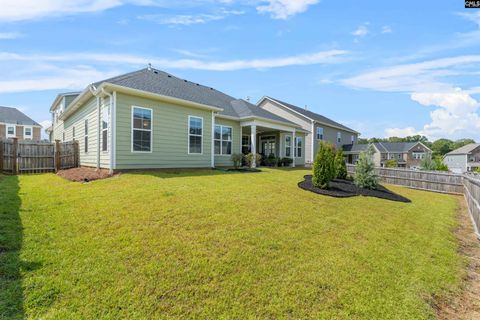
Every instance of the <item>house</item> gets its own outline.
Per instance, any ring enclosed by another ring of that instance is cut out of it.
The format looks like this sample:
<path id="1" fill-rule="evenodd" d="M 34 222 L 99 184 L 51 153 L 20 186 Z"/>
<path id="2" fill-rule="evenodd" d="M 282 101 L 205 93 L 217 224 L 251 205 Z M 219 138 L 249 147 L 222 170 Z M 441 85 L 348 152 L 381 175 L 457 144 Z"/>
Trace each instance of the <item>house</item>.
<path id="1" fill-rule="evenodd" d="M 347 163 L 352 164 L 356 164 L 360 153 L 366 151 L 371 144 L 374 149 L 374 160 L 375 166 L 383 167 L 388 160 L 394 160 L 397 162 L 397 166 L 401 168 L 419 168 L 423 159 L 431 158 L 432 152 L 427 146 L 420 142 L 377 142 L 379 143 L 363 144 L 353 144 L 342 146 L 347 159 Z"/>
<path id="2" fill-rule="evenodd" d="M 444 164 L 448 166 L 449 170 L 456 173 L 460 173 L 469 172 L 474 170 L 480 167 L 480 144 L 472 143 L 452 151 L 446 154 L 443 159 Z"/>
<path id="3" fill-rule="evenodd" d="M 41 125 L 36 122 L 20 111 L 18 109 L 10 107 L 0 107 L 0 139 L 18 138 L 20 140 L 28 140 L 41 141 Z"/>
<path id="4" fill-rule="evenodd" d="M 231 155 L 235 153 L 259 153 L 266 156 L 272 154 L 278 157 L 287 157 L 292 159 L 292 166 L 300 166 L 305 164 L 306 149 L 305 138 L 310 132 L 289 119 L 244 100 L 235 98 L 210 87 L 176 77 L 165 72 L 150 67 L 97 82 L 88 86 L 81 92 L 65 93 L 57 96 L 50 109 L 52 116 L 53 139 L 63 141 L 78 140 L 80 148 L 80 165 L 115 170 L 157 168 L 182 168 L 232 166 Z"/>
<path id="5" fill-rule="evenodd" d="M 333 144 L 338 148 L 348 144 L 355 144 L 359 136 L 358 132 L 328 118 L 308 110 L 271 97 L 265 96 L 256 104 L 261 108 L 278 115 L 293 122 L 298 124 L 301 128 L 307 132 L 305 139 L 305 161 L 309 164 L 313 163 L 314 159 L 319 147 L 320 141 L 326 141 Z"/>

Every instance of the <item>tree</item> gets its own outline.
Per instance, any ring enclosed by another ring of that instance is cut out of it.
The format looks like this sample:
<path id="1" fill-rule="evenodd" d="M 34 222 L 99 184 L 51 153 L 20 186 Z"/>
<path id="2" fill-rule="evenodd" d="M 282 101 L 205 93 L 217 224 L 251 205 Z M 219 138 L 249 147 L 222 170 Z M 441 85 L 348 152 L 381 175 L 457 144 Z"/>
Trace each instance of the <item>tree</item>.
<path id="1" fill-rule="evenodd" d="M 388 168 L 394 168 L 398 167 L 398 163 L 397 160 L 393 159 L 391 159 L 386 161 L 385 160 L 384 166 Z"/>
<path id="2" fill-rule="evenodd" d="M 335 162 L 336 178 L 341 179 L 346 179 L 347 175 L 347 171 L 346 164 L 343 151 L 340 147 L 336 152 L 335 155 Z"/>
<path id="3" fill-rule="evenodd" d="M 443 162 L 443 158 L 440 156 L 438 156 L 434 158 L 435 165 L 436 169 L 434 170 L 441 171 L 449 171 L 449 169 L 447 165 Z"/>
<path id="4" fill-rule="evenodd" d="M 314 162 L 313 170 L 312 183 L 315 187 L 323 189 L 327 189 L 329 186 L 329 182 L 334 179 L 336 175 L 335 164 L 335 159 L 333 149 L 333 145 L 323 141 L 321 143 Z"/>
<path id="5" fill-rule="evenodd" d="M 435 156 L 436 155 L 440 155 L 442 156 L 449 152 L 453 150 L 454 146 L 454 142 L 448 139 L 439 139 L 432 143 L 432 144 L 431 148 Z"/>
<path id="6" fill-rule="evenodd" d="M 422 161 L 420 165 L 420 170 L 429 171 L 435 171 L 437 168 L 436 162 L 429 157 L 428 157 L 423 160 Z"/>
<path id="7" fill-rule="evenodd" d="M 378 178 L 374 170 L 375 169 L 374 165 L 373 156 L 375 152 L 373 146 L 371 144 L 366 152 L 360 152 L 359 159 L 357 163 L 355 175 L 354 180 L 355 185 L 362 188 L 373 189 L 377 188 L 378 182 Z"/>

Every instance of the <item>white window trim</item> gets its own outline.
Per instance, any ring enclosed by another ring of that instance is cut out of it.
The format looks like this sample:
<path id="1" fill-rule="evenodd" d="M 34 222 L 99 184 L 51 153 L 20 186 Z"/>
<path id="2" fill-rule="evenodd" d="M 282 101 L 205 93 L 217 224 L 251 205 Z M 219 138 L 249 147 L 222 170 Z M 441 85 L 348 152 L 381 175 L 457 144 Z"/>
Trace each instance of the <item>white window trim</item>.
<path id="1" fill-rule="evenodd" d="M 354 144 L 355 142 L 355 136 L 353 135 L 351 135 L 351 143 Z"/>
<path id="2" fill-rule="evenodd" d="M 85 118 L 84 120 L 84 135 L 83 144 L 84 144 L 83 148 L 83 152 L 84 154 L 88 154 L 90 149 L 89 141 L 89 133 L 90 131 L 88 118 Z M 87 147 L 87 152 L 85 152 L 85 147 Z M 86 141 L 87 138 L 88 143 L 85 143 Z M 85 130 L 86 127 L 87 130 Z"/>
<path id="3" fill-rule="evenodd" d="M 152 108 L 148 108 L 137 106 L 132 106 L 131 109 L 131 153 L 152 153 L 153 151 L 153 110 Z M 152 134 L 149 135 L 151 136 L 150 143 L 150 151 L 137 151 L 133 150 L 133 138 L 134 136 L 133 131 L 135 130 L 144 131 L 148 131 Z M 151 128 L 149 129 L 142 129 L 134 128 L 134 109 L 136 108 L 140 109 L 149 110 L 151 113 Z"/>
<path id="4" fill-rule="evenodd" d="M 337 132 L 337 143 L 341 143 L 342 137 L 342 136 L 341 132 Z"/>
<path id="5" fill-rule="evenodd" d="M 233 127 L 225 125 L 217 124 L 215 124 L 215 127 L 219 126 L 220 128 L 220 139 L 215 139 L 215 131 L 214 134 L 214 142 L 216 141 L 220 141 L 220 154 L 216 154 L 214 149 L 214 155 L 217 156 L 222 156 L 227 157 L 232 155 L 233 153 Z M 222 153 L 223 145 L 222 141 L 231 142 L 232 144 L 231 153 L 229 154 L 224 154 Z M 231 130 L 231 140 L 223 140 L 223 134 L 222 134 L 224 126 L 226 128 L 230 128 Z M 215 142 L 214 145 L 215 147 Z"/>
<path id="6" fill-rule="evenodd" d="M 29 138 L 27 139 L 32 140 L 33 140 L 33 127 L 31 126 L 24 126 L 23 129 L 23 136 L 24 140 L 27 140 L 26 135 L 26 129 L 30 129 L 30 133 L 31 133 Z"/>
<path id="7" fill-rule="evenodd" d="M 6 124 L 5 126 L 6 132 L 5 130 L 6 136 L 6 138 L 15 138 L 16 136 L 16 125 L 14 124 Z M 13 135 L 8 133 L 8 127 L 13 127 Z"/>
<path id="8" fill-rule="evenodd" d="M 298 157 L 298 141 L 302 141 L 302 145 L 303 143 L 304 138 L 300 136 L 296 136 L 295 138 L 294 145 L 295 145 L 294 152 L 294 157 L 297 158 L 302 158 L 304 155 L 304 149 L 303 145 L 300 147 L 302 155 L 303 156 Z"/>
<path id="9" fill-rule="evenodd" d="M 203 117 L 190 115 L 188 116 L 187 129 L 187 154 L 190 155 L 203 155 L 203 145 L 204 141 L 203 137 L 204 131 L 204 121 Z M 200 136 L 201 138 L 201 152 L 199 153 L 191 153 L 190 150 L 190 136 Z M 202 120 L 201 121 L 202 135 L 190 134 L 190 122 L 191 118 L 194 118 Z"/>
<path id="10" fill-rule="evenodd" d="M 324 128 L 322 127 L 317 127 L 316 130 L 315 135 L 316 133 L 316 139 L 319 140 L 324 140 Z M 321 138 L 317 137 L 319 136 L 319 129 L 321 129 Z"/>
<path id="11" fill-rule="evenodd" d="M 109 134 L 111 134 L 110 129 L 110 124 L 111 120 L 109 115 L 108 117 L 107 115 L 107 126 L 104 130 L 103 125 L 103 110 L 106 109 L 108 113 L 108 116 L 110 113 L 110 106 L 104 106 L 99 110 L 101 110 L 100 121 L 100 128 L 99 128 L 101 140 L 100 138 L 100 148 L 101 152 L 105 154 L 110 152 L 109 151 L 110 147 Z M 103 150 L 103 140 L 104 142 L 103 136 L 103 132 L 107 130 L 107 146 L 106 150 Z"/>
<path id="12" fill-rule="evenodd" d="M 292 150 L 294 143 L 292 140 L 292 136 L 290 135 L 285 135 L 284 140 L 284 156 L 289 158 L 293 158 Z M 290 156 L 288 156 L 286 155 L 287 143 L 287 137 L 291 138 L 290 139 Z"/>

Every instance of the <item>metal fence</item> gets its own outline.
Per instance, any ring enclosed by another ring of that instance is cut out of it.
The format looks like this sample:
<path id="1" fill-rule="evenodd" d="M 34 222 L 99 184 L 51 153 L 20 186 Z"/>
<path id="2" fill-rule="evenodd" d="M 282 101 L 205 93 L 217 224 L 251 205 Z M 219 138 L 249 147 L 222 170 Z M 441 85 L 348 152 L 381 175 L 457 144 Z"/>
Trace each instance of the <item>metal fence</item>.
<path id="1" fill-rule="evenodd" d="M 15 138 L 6 140 L 0 141 L 0 173 L 15 174 L 54 172 L 63 169 L 78 167 L 79 163 L 79 149 L 78 142 L 74 141 L 61 143 L 57 140 L 55 143 L 26 141 L 19 141 Z"/>
<path id="2" fill-rule="evenodd" d="M 480 239 L 480 175 L 476 174 L 459 174 L 436 171 L 422 171 L 406 169 L 388 168 L 375 167 L 375 172 L 381 181 L 386 183 L 404 186 L 411 188 L 444 193 L 460 194 L 464 195 L 468 206 L 477 237 Z M 356 166 L 347 164 L 347 170 L 349 174 L 354 175 Z"/>

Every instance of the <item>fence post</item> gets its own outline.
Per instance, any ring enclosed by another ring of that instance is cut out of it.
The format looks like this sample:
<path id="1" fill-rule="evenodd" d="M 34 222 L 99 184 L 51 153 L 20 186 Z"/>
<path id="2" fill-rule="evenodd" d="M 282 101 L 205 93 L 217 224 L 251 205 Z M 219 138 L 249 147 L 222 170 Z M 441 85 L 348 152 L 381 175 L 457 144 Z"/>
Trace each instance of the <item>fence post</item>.
<path id="1" fill-rule="evenodd" d="M 5 145 L 3 141 L 4 140 L 0 140 L 0 173 L 2 173 L 4 168 L 4 151 Z"/>
<path id="2" fill-rule="evenodd" d="M 55 161 L 54 159 L 55 165 L 55 172 L 58 172 L 61 168 L 60 151 L 60 142 L 59 140 L 55 140 Z"/>
<path id="3" fill-rule="evenodd" d="M 12 138 L 13 142 L 12 147 L 12 172 L 14 175 L 18 174 L 18 165 L 17 161 L 18 157 L 18 138 L 14 137 L 16 138 Z"/>

